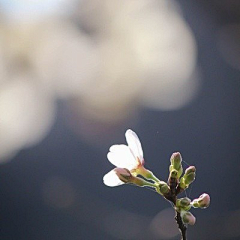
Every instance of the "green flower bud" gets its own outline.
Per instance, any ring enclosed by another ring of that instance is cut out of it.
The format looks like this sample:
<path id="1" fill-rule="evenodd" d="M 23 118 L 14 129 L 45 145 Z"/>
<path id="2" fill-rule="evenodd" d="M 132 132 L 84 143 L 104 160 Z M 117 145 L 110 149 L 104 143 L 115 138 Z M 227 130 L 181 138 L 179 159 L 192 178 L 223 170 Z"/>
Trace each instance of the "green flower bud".
<path id="1" fill-rule="evenodd" d="M 195 179 L 195 172 L 191 172 L 185 176 L 184 175 L 184 179 L 185 185 L 189 186 Z"/>
<path id="2" fill-rule="evenodd" d="M 176 205 L 181 207 L 185 207 L 190 205 L 191 201 L 189 198 L 185 197 L 183 198 L 177 199 L 177 201 Z"/>
<path id="3" fill-rule="evenodd" d="M 182 160 L 181 154 L 178 152 L 174 152 L 176 153 L 173 153 L 170 159 L 171 165 L 173 165 L 173 168 L 177 170 L 180 169 Z"/>
<path id="4" fill-rule="evenodd" d="M 164 195 L 168 193 L 170 189 L 169 188 L 169 187 L 166 182 L 162 181 L 160 181 L 159 184 L 159 188 L 160 194 Z"/>
<path id="5" fill-rule="evenodd" d="M 188 167 L 185 171 L 185 174 L 183 176 L 180 180 L 180 181 L 179 185 L 181 189 L 185 189 L 189 187 L 188 186 L 195 180 L 196 173 L 195 175 L 196 169 L 194 166 L 192 166 Z"/>
<path id="6" fill-rule="evenodd" d="M 170 159 L 171 164 L 169 168 L 169 172 L 173 171 L 171 170 L 176 170 L 178 171 L 177 178 L 179 179 L 181 177 L 183 170 L 181 162 L 182 162 L 182 158 L 180 153 L 178 152 L 174 153 L 173 153 Z"/>
<path id="7" fill-rule="evenodd" d="M 188 210 L 190 210 L 191 206 L 191 200 L 188 198 L 187 197 L 183 198 L 177 199 L 176 206 L 178 209 L 183 209 L 187 211 Z"/>

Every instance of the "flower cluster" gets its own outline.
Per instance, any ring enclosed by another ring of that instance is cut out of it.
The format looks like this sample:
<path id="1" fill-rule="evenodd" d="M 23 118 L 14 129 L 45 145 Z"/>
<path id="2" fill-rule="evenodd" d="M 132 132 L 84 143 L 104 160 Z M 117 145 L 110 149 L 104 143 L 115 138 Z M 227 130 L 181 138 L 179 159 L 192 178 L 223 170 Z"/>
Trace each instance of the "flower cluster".
<path id="1" fill-rule="evenodd" d="M 124 184 L 132 184 L 141 187 L 152 187 L 159 194 L 169 201 L 173 203 L 176 212 L 181 218 L 183 225 L 188 225 L 186 224 L 195 225 L 196 218 L 189 211 L 191 207 L 198 208 L 205 208 L 209 206 L 210 202 L 210 197 L 207 193 L 202 194 L 199 198 L 192 200 L 186 197 L 177 199 L 177 195 L 186 190 L 195 179 L 196 173 L 196 169 L 193 165 L 188 167 L 183 174 L 182 159 L 180 152 L 173 153 L 170 159 L 169 173 L 169 177 L 167 182 L 159 180 L 152 172 L 144 167 L 144 162 L 145 164 L 141 143 L 136 133 L 129 129 L 125 132 L 126 140 L 128 145 L 121 144 L 111 146 L 107 155 L 108 160 L 116 167 L 105 175 L 103 179 L 104 184 L 111 187 L 118 186 Z"/>

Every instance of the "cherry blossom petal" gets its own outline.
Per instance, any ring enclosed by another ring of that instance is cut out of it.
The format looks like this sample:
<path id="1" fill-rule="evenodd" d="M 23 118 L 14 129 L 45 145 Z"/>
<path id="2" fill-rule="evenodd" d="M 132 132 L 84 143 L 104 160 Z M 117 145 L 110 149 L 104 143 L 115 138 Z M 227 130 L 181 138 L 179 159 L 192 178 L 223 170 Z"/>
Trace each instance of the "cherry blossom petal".
<path id="1" fill-rule="evenodd" d="M 121 144 L 123 145 L 114 145 L 110 147 L 109 151 L 110 151 L 107 155 L 108 160 L 114 165 L 117 167 L 122 168 L 126 168 L 129 170 L 131 170 L 135 168 L 139 165 L 139 162 L 135 159 L 130 150 L 128 146 Z"/>
<path id="2" fill-rule="evenodd" d="M 141 143 L 136 133 L 129 129 L 128 129 L 125 134 L 127 143 L 128 143 L 128 145 L 132 152 L 134 156 L 140 160 L 143 165 L 144 162 L 143 156 L 143 152 L 142 148 Z"/>
<path id="3" fill-rule="evenodd" d="M 123 184 L 125 183 L 121 181 L 117 175 L 115 169 L 113 169 L 104 176 L 103 179 L 104 184 L 110 187 L 113 187 L 118 186 Z"/>

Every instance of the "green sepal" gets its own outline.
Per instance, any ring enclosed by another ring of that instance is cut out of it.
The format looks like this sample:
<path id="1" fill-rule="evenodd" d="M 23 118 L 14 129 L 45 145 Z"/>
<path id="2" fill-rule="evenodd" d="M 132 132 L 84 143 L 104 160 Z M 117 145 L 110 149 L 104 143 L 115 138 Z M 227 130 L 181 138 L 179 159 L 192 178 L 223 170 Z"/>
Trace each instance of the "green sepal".
<path id="1" fill-rule="evenodd" d="M 200 207 L 198 202 L 197 199 L 194 199 L 191 204 L 194 208 L 199 208 Z"/>
<path id="2" fill-rule="evenodd" d="M 169 187 L 166 182 L 162 181 L 161 180 L 158 184 L 159 188 L 159 193 L 163 195 L 167 194 L 170 190 Z"/>

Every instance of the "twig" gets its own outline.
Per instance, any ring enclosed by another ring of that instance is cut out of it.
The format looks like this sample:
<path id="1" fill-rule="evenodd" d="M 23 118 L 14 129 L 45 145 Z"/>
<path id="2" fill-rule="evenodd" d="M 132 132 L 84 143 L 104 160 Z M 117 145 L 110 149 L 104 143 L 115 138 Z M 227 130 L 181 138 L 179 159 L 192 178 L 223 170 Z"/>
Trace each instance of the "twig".
<path id="1" fill-rule="evenodd" d="M 175 210 L 176 214 L 175 219 L 178 225 L 179 230 L 181 234 L 181 240 L 187 240 L 186 235 L 187 231 L 187 227 L 186 226 L 183 222 L 181 217 L 180 212 L 177 211 L 176 206 L 177 196 L 181 191 L 181 190 L 178 185 L 178 180 L 173 178 L 169 177 L 168 182 L 170 189 L 170 190 L 165 196 L 166 199 L 174 204 L 175 208 Z"/>
<path id="2" fill-rule="evenodd" d="M 180 231 L 182 236 L 182 240 L 187 240 L 186 235 L 187 228 L 186 226 L 182 221 L 182 219 L 179 212 L 177 210 L 176 213 L 175 219 L 178 225 L 179 231 Z"/>

